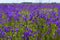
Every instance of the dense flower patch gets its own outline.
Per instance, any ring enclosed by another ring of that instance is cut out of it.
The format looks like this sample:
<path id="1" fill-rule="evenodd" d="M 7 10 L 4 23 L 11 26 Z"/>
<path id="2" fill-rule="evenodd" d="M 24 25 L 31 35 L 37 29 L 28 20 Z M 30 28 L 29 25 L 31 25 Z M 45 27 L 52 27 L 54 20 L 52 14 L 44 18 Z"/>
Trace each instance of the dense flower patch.
<path id="1" fill-rule="evenodd" d="M 60 8 L 59 4 L 0 4 L 0 40 L 60 40 Z"/>

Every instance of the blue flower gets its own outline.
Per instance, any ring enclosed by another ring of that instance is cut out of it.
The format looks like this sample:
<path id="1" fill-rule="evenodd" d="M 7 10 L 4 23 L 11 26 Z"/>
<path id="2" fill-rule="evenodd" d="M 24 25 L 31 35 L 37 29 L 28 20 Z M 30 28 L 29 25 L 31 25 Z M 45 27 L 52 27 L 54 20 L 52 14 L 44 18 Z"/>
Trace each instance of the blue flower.
<path id="1" fill-rule="evenodd" d="M 31 33 L 32 31 L 30 28 L 26 27 L 26 30 Z"/>
<path id="2" fill-rule="evenodd" d="M 31 34 L 28 32 L 24 32 L 24 37 L 29 37 Z"/>
<path id="3" fill-rule="evenodd" d="M 0 38 L 1 38 L 5 36 L 5 32 L 4 31 L 0 29 Z"/>
<path id="4" fill-rule="evenodd" d="M 7 21 L 10 22 L 11 20 L 10 16 L 9 18 L 8 16 Z"/>
<path id="5" fill-rule="evenodd" d="M 56 21 L 55 24 L 58 25 L 59 23 L 60 22 Z"/>
<path id="6" fill-rule="evenodd" d="M 29 19 L 30 20 L 32 20 L 34 15 L 32 14 L 30 14 Z"/>
<path id="7" fill-rule="evenodd" d="M 5 34 L 4 30 L 3 32 L 2 30 L 1 35 L 3 35 L 4 37 Z"/>
<path id="8" fill-rule="evenodd" d="M 41 28 L 44 28 L 44 26 L 41 26 Z"/>
<path id="9" fill-rule="evenodd" d="M 10 32 L 10 29 L 8 27 L 4 27 L 5 32 Z"/>
<path id="10" fill-rule="evenodd" d="M 14 33 L 15 31 L 13 29 L 11 30 L 14 35 Z"/>
<path id="11" fill-rule="evenodd" d="M 54 17 L 56 17 L 56 12 L 52 12 L 51 16 Z"/>
<path id="12" fill-rule="evenodd" d="M 43 13 L 39 15 L 39 18 L 44 18 L 45 16 Z"/>
<path id="13" fill-rule="evenodd" d="M 26 40 L 29 40 L 29 37 L 27 37 Z"/>
<path id="14" fill-rule="evenodd" d="M 0 33 L 2 31 L 1 27 L 0 29 Z"/>
<path id="15" fill-rule="evenodd" d="M 12 36 L 9 36 L 10 40 L 12 40 Z"/>
<path id="16" fill-rule="evenodd" d="M 23 16 L 24 21 L 27 21 L 29 19 L 25 16 Z"/>
<path id="17" fill-rule="evenodd" d="M 22 24 L 20 24 L 20 27 L 25 26 Z"/>
<path id="18" fill-rule="evenodd" d="M 17 21 L 19 21 L 19 17 L 18 16 L 14 16 L 14 20 Z"/>
<path id="19" fill-rule="evenodd" d="M 14 29 L 16 30 L 17 33 L 19 30 L 19 28 Z"/>
<path id="20" fill-rule="evenodd" d="M 2 12 L 0 15 L 0 18 L 2 18 Z"/>
<path id="21" fill-rule="evenodd" d="M 8 16 L 11 17 L 13 16 L 13 13 L 9 12 L 8 11 Z"/>
<path id="22" fill-rule="evenodd" d="M 59 36 L 60 34 L 60 30 L 56 30 L 56 31 L 58 34 Z"/>

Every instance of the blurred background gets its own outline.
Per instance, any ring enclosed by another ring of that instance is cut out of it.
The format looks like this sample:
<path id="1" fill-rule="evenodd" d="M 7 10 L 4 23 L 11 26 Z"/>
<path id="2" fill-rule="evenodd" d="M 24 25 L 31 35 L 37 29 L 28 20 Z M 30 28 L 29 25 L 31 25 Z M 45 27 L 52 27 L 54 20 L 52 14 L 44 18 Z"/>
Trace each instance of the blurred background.
<path id="1" fill-rule="evenodd" d="M 0 0 L 0 3 L 18 3 L 27 2 L 38 3 L 60 3 L 60 0 Z"/>

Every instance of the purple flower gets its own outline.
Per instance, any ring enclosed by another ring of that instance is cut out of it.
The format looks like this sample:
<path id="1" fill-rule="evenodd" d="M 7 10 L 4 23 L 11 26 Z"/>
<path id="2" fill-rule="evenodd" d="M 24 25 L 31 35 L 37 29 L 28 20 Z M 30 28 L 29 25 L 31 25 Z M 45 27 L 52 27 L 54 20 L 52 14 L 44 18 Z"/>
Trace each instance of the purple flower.
<path id="1" fill-rule="evenodd" d="M 56 31 L 58 34 L 59 36 L 60 34 L 60 30 L 56 30 Z"/>
<path id="2" fill-rule="evenodd" d="M 15 15 L 14 18 L 15 21 L 19 21 L 19 19 L 20 19 L 18 15 Z"/>
<path id="3" fill-rule="evenodd" d="M 22 24 L 20 24 L 20 27 L 25 26 Z"/>
<path id="4" fill-rule="evenodd" d="M 3 35 L 4 37 L 5 34 L 4 30 L 3 32 L 2 30 L 1 35 Z"/>
<path id="5" fill-rule="evenodd" d="M 2 31 L 1 27 L 0 29 L 0 33 Z"/>
<path id="6" fill-rule="evenodd" d="M 5 36 L 5 32 L 0 30 L 0 38 L 4 37 Z"/>
<path id="7" fill-rule="evenodd" d="M 0 15 L 0 18 L 2 18 L 2 12 Z"/>
<path id="8" fill-rule="evenodd" d="M 27 21 L 29 19 L 25 17 L 27 16 L 23 16 L 24 21 Z"/>
<path id="9" fill-rule="evenodd" d="M 49 18 L 50 21 L 53 21 L 53 18 Z"/>
<path id="10" fill-rule="evenodd" d="M 52 12 L 51 16 L 54 17 L 56 17 L 56 12 Z"/>
<path id="11" fill-rule="evenodd" d="M 16 32 L 20 31 L 19 30 L 19 28 L 16 28 Z"/>
<path id="12" fill-rule="evenodd" d="M 33 31 L 31 29 L 27 27 L 26 30 L 31 33 Z"/>
<path id="13" fill-rule="evenodd" d="M 29 37 L 27 37 L 26 40 L 29 40 Z"/>
<path id="14" fill-rule="evenodd" d="M 14 35 L 14 33 L 15 31 L 13 29 L 11 30 Z"/>
<path id="15" fill-rule="evenodd" d="M 44 28 L 44 26 L 41 26 L 41 28 Z"/>
<path id="16" fill-rule="evenodd" d="M 9 36 L 10 40 L 12 40 L 12 36 Z"/>
<path id="17" fill-rule="evenodd" d="M 60 28 L 57 29 L 60 30 Z"/>
<path id="18" fill-rule="evenodd" d="M 32 36 L 32 30 L 28 28 L 26 28 L 27 32 L 24 32 L 24 37 L 26 37 L 26 38 L 30 36 Z"/>
<path id="19" fill-rule="evenodd" d="M 45 16 L 43 13 L 39 15 L 39 18 L 44 18 Z"/>
<path id="20" fill-rule="evenodd" d="M 30 14 L 29 19 L 30 20 L 34 19 L 33 18 L 33 14 Z"/>
<path id="21" fill-rule="evenodd" d="M 16 13 L 17 14 L 15 15 L 19 17 L 23 15 Z"/>
<path id="22" fill-rule="evenodd" d="M 11 20 L 10 16 L 9 18 L 8 16 L 7 21 L 10 22 Z"/>
<path id="23" fill-rule="evenodd" d="M 4 27 L 5 32 L 9 32 L 10 30 L 8 27 Z"/>
<path id="24" fill-rule="evenodd" d="M 28 32 L 24 32 L 24 37 L 29 37 L 31 34 Z"/>
<path id="25" fill-rule="evenodd" d="M 60 22 L 56 21 L 55 24 L 58 25 L 59 23 Z"/>

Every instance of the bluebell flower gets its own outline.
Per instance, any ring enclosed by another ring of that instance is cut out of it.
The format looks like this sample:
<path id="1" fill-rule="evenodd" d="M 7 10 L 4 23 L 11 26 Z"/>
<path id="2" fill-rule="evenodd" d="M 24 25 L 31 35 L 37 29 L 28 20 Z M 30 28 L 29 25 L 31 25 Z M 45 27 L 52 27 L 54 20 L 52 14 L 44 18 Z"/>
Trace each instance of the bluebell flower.
<path id="1" fill-rule="evenodd" d="M 29 37 L 24 38 L 27 40 L 29 40 Z"/>
<path id="2" fill-rule="evenodd" d="M 10 16 L 9 18 L 8 16 L 7 21 L 10 22 L 11 20 Z"/>
<path id="3" fill-rule="evenodd" d="M 3 24 L 1 21 L 0 24 Z"/>
<path id="4" fill-rule="evenodd" d="M 30 28 L 26 27 L 26 30 L 31 33 L 32 33 L 32 30 Z"/>
<path id="5" fill-rule="evenodd" d="M 5 32 L 10 32 L 10 29 L 8 27 L 4 27 Z"/>
<path id="6" fill-rule="evenodd" d="M 53 18 L 49 18 L 50 21 L 53 21 Z"/>
<path id="7" fill-rule="evenodd" d="M 41 26 L 41 28 L 44 28 L 44 26 Z"/>
<path id="8" fill-rule="evenodd" d="M 19 28 L 14 29 L 16 30 L 17 33 L 19 30 Z"/>
<path id="9" fill-rule="evenodd" d="M 4 30 L 3 32 L 2 30 L 1 35 L 3 35 L 4 37 L 5 34 Z"/>
<path id="10" fill-rule="evenodd" d="M 57 29 L 60 30 L 60 28 Z"/>
<path id="11" fill-rule="evenodd" d="M 17 14 L 15 15 L 19 17 L 23 15 L 16 13 Z"/>
<path id="12" fill-rule="evenodd" d="M 44 18 L 45 16 L 43 13 L 39 15 L 39 18 Z"/>
<path id="13" fill-rule="evenodd" d="M 0 15 L 0 18 L 2 18 L 2 12 Z"/>
<path id="14" fill-rule="evenodd" d="M 22 24 L 20 24 L 20 27 L 25 26 Z"/>
<path id="15" fill-rule="evenodd" d="M 56 16 L 56 12 L 52 12 L 51 16 L 55 18 Z"/>
<path id="16" fill-rule="evenodd" d="M 24 32 L 24 37 L 29 37 L 31 34 L 28 32 Z"/>
<path id="17" fill-rule="evenodd" d="M 23 16 L 24 21 L 27 21 L 29 19 L 25 16 Z"/>
<path id="18" fill-rule="evenodd" d="M 24 32 L 24 37 L 27 38 L 30 36 L 34 36 L 32 34 L 32 30 L 28 28 L 25 29 L 28 31 Z"/>
<path id="19" fill-rule="evenodd" d="M 59 36 L 60 34 L 60 30 L 56 30 L 56 31 L 58 34 Z"/>
<path id="20" fill-rule="evenodd" d="M 15 31 L 13 29 L 11 30 L 14 35 L 14 33 Z"/>
<path id="21" fill-rule="evenodd" d="M 9 29 L 12 29 L 12 26 L 8 26 Z"/>
<path id="22" fill-rule="evenodd" d="M 32 14 L 29 15 L 29 20 L 32 20 L 34 15 Z"/>
<path id="23" fill-rule="evenodd" d="M 16 15 L 15 17 L 14 15 L 14 20 L 17 21 L 19 21 L 19 17 Z"/>
<path id="24" fill-rule="evenodd" d="M 12 36 L 9 36 L 9 39 L 12 40 Z"/>
<path id="25" fill-rule="evenodd" d="M 2 31 L 1 27 L 0 29 L 0 33 Z"/>
<path id="26" fill-rule="evenodd" d="M 59 23 L 60 22 L 56 21 L 55 24 L 58 25 Z"/>
<path id="27" fill-rule="evenodd" d="M 11 17 L 13 16 L 13 13 L 12 12 L 8 12 L 8 16 Z"/>
<path id="28" fill-rule="evenodd" d="M 1 38 L 5 36 L 5 32 L 4 31 L 0 29 L 0 38 Z"/>

